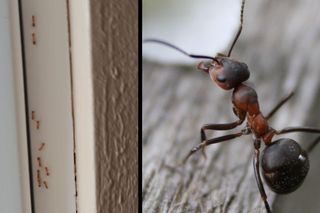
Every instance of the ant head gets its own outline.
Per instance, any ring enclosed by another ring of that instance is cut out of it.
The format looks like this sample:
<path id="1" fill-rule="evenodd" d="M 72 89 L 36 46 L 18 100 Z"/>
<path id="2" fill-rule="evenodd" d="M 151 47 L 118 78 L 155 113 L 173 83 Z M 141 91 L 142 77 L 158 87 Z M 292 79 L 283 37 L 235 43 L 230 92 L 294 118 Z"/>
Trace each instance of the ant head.
<path id="1" fill-rule="evenodd" d="M 246 64 L 235 60 L 225 56 L 222 56 L 221 54 L 214 58 L 214 59 L 210 64 L 209 66 L 205 66 L 203 62 L 199 63 L 198 69 L 200 69 L 206 72 L 208 72 L 212 80 L 220 87 L 225 90 L 229 90 L 234 88 L 236 87 L 243 82 L 249 79 L 250 73 Z"/>

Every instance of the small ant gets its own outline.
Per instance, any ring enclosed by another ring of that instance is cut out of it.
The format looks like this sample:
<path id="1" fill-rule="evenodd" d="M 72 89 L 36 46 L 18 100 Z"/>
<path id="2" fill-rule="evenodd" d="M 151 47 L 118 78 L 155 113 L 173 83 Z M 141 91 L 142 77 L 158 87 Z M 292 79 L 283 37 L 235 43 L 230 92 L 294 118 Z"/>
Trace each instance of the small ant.
<path id="1" fill-rule="evenodd" d="M 247 64 L 231 58 L 232 51 L 242 31 L 243 19 L 243 15 L 245 0 L 242 0 L 240 19 L 240 26 L 227 55 L 219 54 L 215 57 L 190 54 L 183 50 L 167 42 L 155 39 L 147 39 L 143 42 L 152 42 L 164 45 L 174 49 L 192 58 L 205 59 L 210 59 L 211 63 L 200 62 L 197 68 L 208 74 L 214 83 L 224 90 L 233 90 L 232 99 L 234 114 L 239 118 L 235 122 L 220 124 L 207 124 L 202 126 L 200 130 L 201 143 L 191 149 L 189 153 L 183 161 L 184 164 L 189 157 L 200 149 L 205 157 L 205 148 L 210 145 L 234 139 L 244 135 L 252 135 L 254 150 L 253 162 L 255 178 L 263 201 L 267 212 L 271 213 L 271 209 L 269 205 L 260 174 L 260 150 L 261 142 L 264 142 L 265 148 L 262 154 L 261 161 L 262 173 L 266 183 L 273 191 L 279 194 L 284 194 L 293 192 L 302 184 L 309 170 L 309 162 L 307 152 L 303 150 L 297 142 L 288 138 L 283 138 L 273 141 L 273 136 L 294 132 L 320 133 L 320 129 L 304 127 L 290 127 L 280 130 L 276 130 L 269 126 L 268 121 L 282 105 L 288 101 L 294 94 L 291 93 L 277 104 L 270 113 L 265 116 L 261 113 L 256 91 L 251 87 L 243 83 L 248 80 L 250 76 Z M 210 139 L 207 139 L 205 131 L 210 130 L 231 130 L 242 124 L 247 119 L 245 128 L 236 133 Z M 320 140 L 319 136 L 312 144 L 307 151 L 310 151 Z"/>
<path id="2" fill-rule="evenodd" d="M 35 111 L 32 111 L 32 120 L 35 120 Z"/>
<path id="3" fill-rule="evenodd" d="M 36 25 L 36 19 L 35 15 L 32 15 L 32 27 L 35 27 Z"/>
<path id="4" fill-rule="evenodd" d="M 41 187 L 41 174 L 39 168 L 37 171 L 37 177 L 38 187 Z"/>
<path id="5" fill-rule="evenodd" d="M 39 157 L 37 157 L 38 166 L 41 167 L 42 167 L 41 158 Z"/>
<path id="6" fill-rule="evenodd" d="M 43 183 L 46 189 L 48 189 L 48 185 L 47 181 L 43 181 Z"/>
<path id="7" fill-rule="evenodd" d="M 48 167 L 45 167 L 45 171 L 47 176 L 49 176 L 50 175 Z"/>
<path id="8" fill-rule="evenodd" d="M 40 121 L 36 121 L 36 128 L 37 130 L 40 129 Z"/>
<path id="9" fill-rule="evenodd" d="M 43 143 L 41 143 L 38 149 L 38 151 L 42 151 L 45 146 L 45 145 L 44 141 Z"/>
<path id="10" fill-rule="evenodd" d="M 33 31 L 32 36 L 32 41 L 33 45 L 36 45 L 36 35 Z"/>

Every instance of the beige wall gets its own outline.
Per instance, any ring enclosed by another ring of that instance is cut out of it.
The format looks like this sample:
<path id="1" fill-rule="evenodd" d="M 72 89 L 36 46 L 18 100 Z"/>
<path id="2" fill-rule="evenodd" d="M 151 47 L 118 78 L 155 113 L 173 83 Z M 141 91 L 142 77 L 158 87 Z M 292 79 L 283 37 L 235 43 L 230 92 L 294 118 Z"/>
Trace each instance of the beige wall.
<path id="1" fill-rule="evenodd" d="M 97 205 L 99 213 L 107 213 L 138 212 L 138 199 L 137 194 L 138 182 L 137 178 L 138 164 L 137 153 L 138 149 L 137 136 L 138 122 L 137 111 L 138 101 L 137 103 L 138 89 L 137 90 L 138 75 L 138 6 L 136 1 L 122 0 L 123 1 L 111 0 L 92 0 L 91 5 L 92 37 L 93 59 L 93 64 L 95 119 L 97 186 Z"/>

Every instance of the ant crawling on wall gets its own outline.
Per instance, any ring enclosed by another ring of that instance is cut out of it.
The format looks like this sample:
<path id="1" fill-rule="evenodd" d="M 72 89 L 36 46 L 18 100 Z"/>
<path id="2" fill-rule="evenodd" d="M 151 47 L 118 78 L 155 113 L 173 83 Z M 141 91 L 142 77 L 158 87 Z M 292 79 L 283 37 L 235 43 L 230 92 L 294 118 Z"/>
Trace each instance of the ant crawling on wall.
<path id="1" fill-rule="evenodd" d="M 212 81 L 224 90 L 233 90 L 232 99 L 234 114 L 239 118 L 235 122 L 222 124 L 207 124 L 202 126 L 200 130 L 201 142 L 191 150 L 184 160 L 183 163 L 192 155 L 200 149 L 205 157 L 205 148 L 210 145 L 234 139 L 244 135 L 252 135 L 254 150 L 253 162 L 255 178 L 263 201 L 267 212 L 270 213 L 271 211 L 260 175 L 260 150 L 261 142 L 265 143 L 265 148 L 262 153 L 261 160 L 262 173 L 266 183 L 273 191 L 279 194 L 284 194 L 293 192 L 302 184 L 309 170 L 309 162 L 307 152 L 303 150 L 297 142 L 288 138 L 281 138 L 277 140 L 273 140 L 273 136 L 294 132 L 320 133 L 320 129 L 304 127 L 290 127 L 280 130 L 276 130 L 269 126 L 268 121 L 275 113 L 278 109 L 292 97 L 293 92 L 279 102 L 268 115 L 265 116 L 261 113 L 257 94 L 255 90 L 243 83 L 250 78 L 250 73 L 246 64 L 235 59 L 231 58 L 232 51 L 242 31 L 243 19 L 243 15 L 245 0 L 242 0 L 240 19 L 240 27 L 229 50 L 227 55 L 219 54 L 215 57 L 190 54 L 179 48 L 167 42 L 155 39 L 147 39 L 143 42 L 153 42 L 168 46 L 192 58 L 205 59 L 210 59 L 210 63 L 200 62 L 197 68 L 203 71 L 209 75 Z M 231 130 L 244 123 L 246 119 L 246 125 L 242 130 L 236 133 L 210 139 L 206 137 L 205 131 L 210 130 Z M 308 151 L 309 151 L 316 145 L 320 137 L 313 142 Z"/>

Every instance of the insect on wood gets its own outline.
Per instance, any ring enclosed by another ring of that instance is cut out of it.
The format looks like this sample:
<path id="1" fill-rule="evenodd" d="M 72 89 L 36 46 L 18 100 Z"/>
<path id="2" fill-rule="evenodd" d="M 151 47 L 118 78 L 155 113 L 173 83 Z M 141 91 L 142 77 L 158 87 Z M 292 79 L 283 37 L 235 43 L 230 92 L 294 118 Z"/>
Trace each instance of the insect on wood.
<path id="1" fill-rule="evenodd" d="M 320 134 L 320 129 L 307 127 L 289 127 L 277 130 L 270 126 L 268 120 L 293 96 L 293 92 L 282 99 L 267 115 L 263 115 L 261 112 L 257 94 L 254 88 L 248 86 L 245 82 L 250 78 L 250 73 L 247 64 L 231 57 L 232 52 L 242 31 L 245 0 L 243 0 L 241 5 L 240 20 L 240 26 L 227 54 L 218 54 L 214 57 L 210 56 L 190 54 L 178 47 L 165 41 L 154 39 L 145 39 L 144 42 L 150 42 L 164 45 L 174 49 L 189 57 L 199 59 L 207 59 L 211 61 L 207 62 L 201 61 L 196 68 L 206 73 L 217 86 L 224 90 L 233 90 L 232 95 L 233 112 L 237 118 L 235 122 L 220 124 L 205 124 L 200 129 L 200 136 L 201 140 L 199 144 L 193 147 L 183 160 L 182 165 L 195 153 L 201 150 L 205 158 L 205 148 L 210 145 L 227 141 L 238 138 L 244 135 L 251 135 L 253 143 L 253 166 L 255 178 L 263 203 L 267 212 L 271 213 L 271 208 L 268 202 L 267 197 L 261 177 L 260 170 L 260 166 L 262 171 L 262 175 L 270 189 L 276 193 L 281 194 L 291 193 L 301 186 L 309 170 L 308 152 L 310 152 L 320 140 L 320 136 L 310 143 L 311 144 L 307 150 L 303 150 L 297 142 L 289 138 L 281 138 L 274 140 L 274 136 L 295 132 L 315 133 Z M 207 138 L 206 133 L 209 130 L 215 130 L 220 131 L 231 130 L 245 123 L 244 128 L 237 132 L 214 138 Z M 263 152 L 260 154 L 261 142 L 265 145 Z"/>

